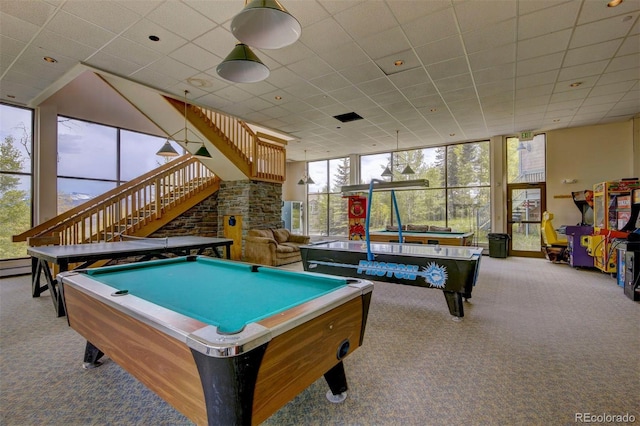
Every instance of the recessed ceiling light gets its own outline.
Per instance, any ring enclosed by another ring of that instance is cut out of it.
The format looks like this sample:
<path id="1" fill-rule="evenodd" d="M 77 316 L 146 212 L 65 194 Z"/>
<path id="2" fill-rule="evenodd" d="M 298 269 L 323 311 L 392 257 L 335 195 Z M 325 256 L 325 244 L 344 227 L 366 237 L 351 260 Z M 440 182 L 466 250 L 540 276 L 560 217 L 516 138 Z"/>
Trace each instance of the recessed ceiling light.
<path id="1" fill-rule="evenodd" d="M 554 119 L 553 122 L 560 122 L 560 119 Z"/>
<path id="2" fill-rule="evenodd" d="M 396 60 L 394 63 L 395 66 L 400 66 L 404 64 L 404 61 L 402 60 Z"/>
<path id="3" fill-rule="evenodd" d="M 455 137 L 455 133 L 450 133 L 449 136 L 453 137 L 454 135 Z"/>
<path id="4" fill-rule="evenodd" d="M 276 98 L 274 99 L 278 100 L 282 100 L 282 97 L 278 95 L 274 97 Z"/>
<path id="5" fill-rule="evenodd" d="M 573 87 L 577 87 L 581 85 L 583 83 L 581 82 L 576 82 L 572 83 L 568 86 Z"/>
<path id="6" fill-rule="evenodd" d="M 607 7 L 615 7 L 619 5 L 624 1 L 622 0 L 611 0 L 607 3 Z"/>
<path id="7" fill-rule="evenodd" d="M 55 58 L 47 56 L 43 58 L 43 60 L 49 63 L 54 63 L 58 62 Z"/>
<path id="8" fill-rule="evenodd" d="M 430 110 L 428 111 L 432 112 L 436 112 L 437 110 L 437 108 L 430 108 Z"/>
<path id="9" fill-rule="evenodd" d="M 148 38 L 152 41 L 156 42 L 160 40 L 160 38 L 158 36 L 154 35 L 150 35 Z"/>

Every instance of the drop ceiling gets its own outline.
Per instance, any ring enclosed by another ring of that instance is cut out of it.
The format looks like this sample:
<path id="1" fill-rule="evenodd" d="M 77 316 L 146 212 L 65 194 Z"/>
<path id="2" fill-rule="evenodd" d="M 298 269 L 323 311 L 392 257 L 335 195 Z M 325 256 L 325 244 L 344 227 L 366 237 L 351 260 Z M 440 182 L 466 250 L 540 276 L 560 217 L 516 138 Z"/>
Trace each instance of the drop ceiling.
<path id="1" fill-rule="evenodd" d="M 548 1 L 544 0 L 281 0 L 282 4 L 302 23 L 302 36 L 295 44 L 278 50 L 253 50 L 272 71 L 266 81 L 250 84 L 231 84 L 216 75 L 215 68 L 237 43 L 229 30 L 230 19 L 245 5 L 243 0 L 94 1 L 76 0 L 0 0 L 0 100 L 35 107 L 62 86 L 78 64 L 120 76 L 179 98 L 187 89 L 194 103 L 233 115 L 249 122 L 284 133 L 296 139 L 287 146 L 289 160 L 314 159 L 395 150 L 397 129 L 400 149 L 482 139 L 526 131 L 540 131 L 628 120 L 640 112 L 640 0 L 625 0 L 619 7 L 609 8 L 603 0 Z M 333 117 L 354 112 L 364 119 L 343 123 Z M 43 57 L 56 58 L 56 63 L 44 62 Z"/>

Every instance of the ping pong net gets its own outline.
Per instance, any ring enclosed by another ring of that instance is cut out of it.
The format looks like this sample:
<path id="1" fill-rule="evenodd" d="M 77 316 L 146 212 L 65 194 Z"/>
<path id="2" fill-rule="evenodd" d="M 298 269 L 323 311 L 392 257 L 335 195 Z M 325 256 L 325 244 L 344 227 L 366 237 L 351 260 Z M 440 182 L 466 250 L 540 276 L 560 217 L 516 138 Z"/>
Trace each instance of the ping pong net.
<path id="1" fill-rule="evenodd" d="M 120 241 L 127 242 L 131 242 L 137 244 L 150 246 L 155 247 L 169 248 L 169 237 L 162 237 L 158 238 L 152 237 L 141 237 L 119 234 Z"/>

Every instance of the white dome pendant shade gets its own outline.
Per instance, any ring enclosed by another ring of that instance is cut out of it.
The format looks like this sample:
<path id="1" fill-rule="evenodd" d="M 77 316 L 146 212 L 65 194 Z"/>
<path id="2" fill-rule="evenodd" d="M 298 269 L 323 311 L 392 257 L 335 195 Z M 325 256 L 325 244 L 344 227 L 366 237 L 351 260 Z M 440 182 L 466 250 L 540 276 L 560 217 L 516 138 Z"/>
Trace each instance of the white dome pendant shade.
<path id="1" fill-rule="evenodd" d="M 290 14 L 277 0 L 251 0 L 233 19 L 231 23 L 231 31 L 236 38 L 243 43 L 259 49 L 278 49 L 294 43 L 301 36 L 301 26 L 297 19 Z"/>
<path id="2" fill-rule="evenodd" d="M 237 83 L 253 83 L 261 81 L 265 79 L 269 76 L 270 72 L 267 66 L 263 64 L 248 46 L 242 43 L 238 43 L 231 52 L 216 68 L 218 75 L 227 80 Z"/>

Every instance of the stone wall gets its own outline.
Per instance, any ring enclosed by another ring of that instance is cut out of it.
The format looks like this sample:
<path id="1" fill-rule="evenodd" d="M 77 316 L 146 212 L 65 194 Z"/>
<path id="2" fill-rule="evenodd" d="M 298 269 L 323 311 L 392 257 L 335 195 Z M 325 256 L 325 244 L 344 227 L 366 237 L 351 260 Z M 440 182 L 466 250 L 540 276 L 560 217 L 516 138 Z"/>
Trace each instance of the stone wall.
<path id="1" fill-rule="evenodd" d="M 244 180 L 242 181 L 229 181 L 221 182 L 219 191 L 181 215 L 151 235 L 151 237 L 161 237 L 181 235 L 195 235 L 213 237 L 224 237 L 224 215 L 231 215 L 242 216 L 242 234 L 243 240 L 249 229 L 280 228 L 284 226 L 281 215 L 282 207 L 282 184 Z"/>
<path id="2" fill-rule="evenodd" d="M 209 237 L 218 237 L 218 203 L 219 191 L 212 195 L 173 220 L 152 234 L 151 237 L 160 237 L 186 235 L 195 235 Z"/>
<path id="3" fill-rule="evenodd" d="M 226 181 L 221 183 L 218 199 L 218 235 L 224 236 L 224 215 L 242 216 L 242 234 L 243 240 L 249 229 L 281 228 L 284 224 L 282 220 L 282 184 L 256 181 Z"/>

